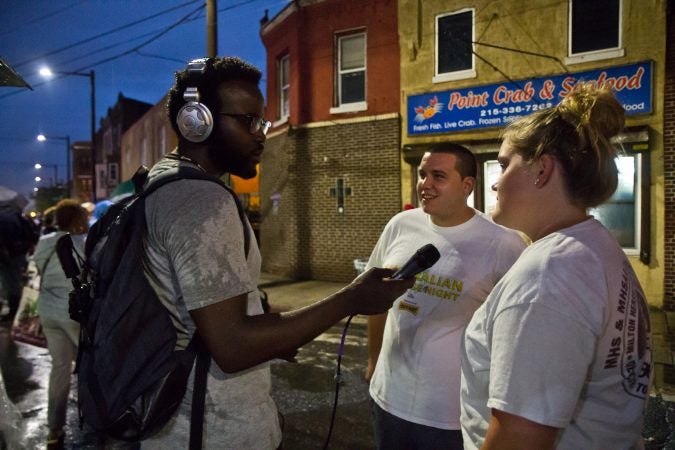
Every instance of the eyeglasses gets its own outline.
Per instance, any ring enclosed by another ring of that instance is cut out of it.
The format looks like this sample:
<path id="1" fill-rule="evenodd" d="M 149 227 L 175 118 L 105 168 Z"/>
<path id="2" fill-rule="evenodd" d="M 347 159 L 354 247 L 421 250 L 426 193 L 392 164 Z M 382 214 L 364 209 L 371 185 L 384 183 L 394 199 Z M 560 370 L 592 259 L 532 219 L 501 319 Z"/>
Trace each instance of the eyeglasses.
<path id="1" fill-rule="evenodd" d="M 220 115 L 235 117 L 245 122 L 249 127 L 249 133 L 254 134 L 262 130 L 263 135 L 266 135 L 272 125 L 272 123 L 262 117 L 258 117 L 250 114 L 243 114 L 229 113 L 221 112 Z"/>

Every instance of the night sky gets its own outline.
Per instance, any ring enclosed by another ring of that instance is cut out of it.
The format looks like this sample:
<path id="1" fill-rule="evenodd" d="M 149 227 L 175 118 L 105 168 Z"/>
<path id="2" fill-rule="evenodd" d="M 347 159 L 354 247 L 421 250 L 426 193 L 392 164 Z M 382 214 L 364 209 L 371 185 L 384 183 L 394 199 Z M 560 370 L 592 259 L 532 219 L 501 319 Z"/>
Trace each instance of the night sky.
<path id="1" fill-rule="evenodd" d="M 56 164 L 59 180 L 66 182 L 66 141 L 57 139 L 38 142 L 36 136 L 41 133 L 49 137 L 70 137 L 71 141 L 90 141 L 90 78 L 86 76 L 56 76 L 49 80 L 39 75 L 39 69 L 46 65 L 54 71 L 88 73 L 92 68 L 95 72 L 96 127 L 116 101 L 120 92 L 126 97 L 154 104 L 158 102 L 172 85 L 174 71 L 184 69 L 186 61 L 206 55 L 206 24 L 205 1 L 173 0 L 2 0 L 0 10 L 0 57 L 10 64 L 35 90 L 6 87 L 0 88 L 0 184 L 28 196 L 36 185 L 51 186 Z M 218 55 L 238 56 L 265 70 L 265 52 L 259 36 L 259 22 L 267 9 L 271 18 L 287 4 L 287 0 L 218 0 Z M 39 171 L 33 167 L 39 161 L 44 167 Z M 39 175 L 44 179 L 38 183 L 33 179 Z M 264 78 L 261 87 L 264 92 Z"/>

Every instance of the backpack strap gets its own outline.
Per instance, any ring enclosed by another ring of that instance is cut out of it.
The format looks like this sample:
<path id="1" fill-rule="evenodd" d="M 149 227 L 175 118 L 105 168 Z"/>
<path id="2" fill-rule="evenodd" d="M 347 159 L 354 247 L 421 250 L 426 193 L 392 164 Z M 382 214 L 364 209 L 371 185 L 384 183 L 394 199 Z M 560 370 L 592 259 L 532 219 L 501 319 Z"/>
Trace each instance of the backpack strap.
<path id="1" fill-rule="evenodd" d="M 191 411 L 190 426 L 189 450 L 200 450 L 202 447 L 205 399 L 207 383 L 207 379 L 211 358 L 208 352 L 197 335 L 195 335 L 192 341 L 196 343 L 197 355 Z"/>

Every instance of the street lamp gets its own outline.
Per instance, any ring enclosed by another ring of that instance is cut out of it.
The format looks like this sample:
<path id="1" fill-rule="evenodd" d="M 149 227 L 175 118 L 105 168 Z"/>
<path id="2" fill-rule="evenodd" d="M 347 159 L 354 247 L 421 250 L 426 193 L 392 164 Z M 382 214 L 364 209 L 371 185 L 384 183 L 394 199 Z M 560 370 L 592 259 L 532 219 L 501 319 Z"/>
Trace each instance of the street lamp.
<path id="1" fill-rule="evenodd" d="M 66 186 L 67 197 L 71 197 L 71 169 L 70 146 L 70 136 L 66 136 L 62 137 L 58 136 L 46 136 L 40 133 L 37 137 L 37 141 L 43 142 L 49 139 L 58 140 L 64 140 L 66 143 L 66 151 L 67 161 L 66 165 L 67 169 Z"/>
<path id="2" fill-rule="evenodd" d="M 96 152 L 95 129 L 95 73 L 93 69 L 88 72 L 67 72 L 57 71 L 53 72 L 47 67 L 42 67 L 39 72 L 42 76 L 48 78 L 55 74 L 71 76 L 71 75 L 89 77 L 90 81 L 91 119 L 91 158 L 92 190 L 91 194 L 93 203 L 96 203 Z"/>
<path id="3" fill-rule="evenodd" d="M 44 164 L 36 163 L 34 166 L 35 170 L 39 170 L 43 168 L 43 166 L 50 166 L 53 168 L 54 172 L 54 180 L 53 184 L 55 188 L 56 187 L 58 183 L 58 165 L 54 164 Z M 36 176 L 34 181 L 39 182 L 43 180 L 40 176 Z"/>

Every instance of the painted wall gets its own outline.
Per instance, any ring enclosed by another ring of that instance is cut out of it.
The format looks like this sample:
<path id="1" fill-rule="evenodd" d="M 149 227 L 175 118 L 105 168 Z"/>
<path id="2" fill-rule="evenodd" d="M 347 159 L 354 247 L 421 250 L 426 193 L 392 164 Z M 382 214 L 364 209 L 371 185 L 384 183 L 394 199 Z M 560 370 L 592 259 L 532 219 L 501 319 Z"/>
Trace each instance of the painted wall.
<path id="1" fill-rule="evenodd" d="M 666 0 L 644 2 L 636 0 L 623 0 L 621 10 L 623 56 L 572 64 L 566 60 L 568 53 L 568 2 L 530 1 L 507 0 L 496 2 L 485 0 L 474 1 L 460 0 L 399 0 L 399 32 L 401 52 L 401 100 L 400 107 L 403 125 L 402 145 L 414 147 L 449 140 L 467 145 L 477 153 L 495 151 L 499 144 L 499 127 L 416 136 L 409 136 L 405 127 L 411 118 L 406 110 L 408 97 L 413 95 L 474 87 L 514 80 L 520 80 L 561 74 L 565 72 L 580 72 L 627 65 L 653 60 L 652 93 L 652 113 L 627 117 L 626 127 L 649 127 L 650 191 L 651 207 L 649 212 L 651 239 L 650 248 L 651 258 L 649 264 L 644 264 L 636 257 L 630 257 L 651 305 L 662 306 L 664 294 L 664 173 L 663 164 L 664 70 L 666 35 Z M 475 65 L 476 77 L 439 83 L 433 83 L 435 51 L 435 15 L 456 11 L 464 8 L 475 8 L 475 41 L 548 56 L 537 56 L 481 45 L 473 45 L 477 55 Z M 410 185 L 414 182 L 410 169 L 404 169 L 401 176 L 402 202 L 412 201 Z"/>

